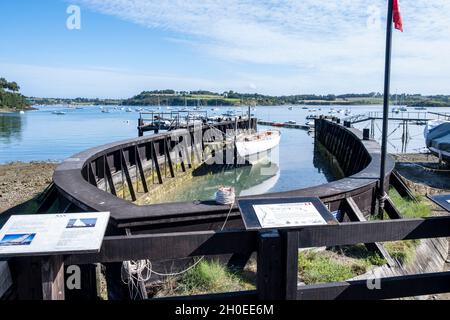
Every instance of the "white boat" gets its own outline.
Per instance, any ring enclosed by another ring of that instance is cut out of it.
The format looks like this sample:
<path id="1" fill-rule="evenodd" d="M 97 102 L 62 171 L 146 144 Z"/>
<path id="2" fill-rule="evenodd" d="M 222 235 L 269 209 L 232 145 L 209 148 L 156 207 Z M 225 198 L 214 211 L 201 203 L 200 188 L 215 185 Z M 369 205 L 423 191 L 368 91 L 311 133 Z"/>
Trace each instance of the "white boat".
<path id="1" fill-rule="evenodd" d="M 56 115 L 65 115 L 65 112 L 61 111 L 53 111 L 52 113 Z"/>
<path id="2" fill-rule="evenodd" d="M 126 111 L 127 112 L 132 112 L 132 109 L 131 108 L 127 108 Z"/>
<path id="3" fill-rule="evenodd" d="M 313 128 L 315 125 L 315 121 L 308 121 L 304 124 L 310 127 L 311 128 Z"/>
<path id="4" fill-rule="evenodd" d="M 280 131 L 276 130 L 267 130 L 262 132 L 258 132 L 250 135 L 238 135 L 236 138 L 236 148 L 239 155 L 249 161 L 251 164 L 255 163 L 264 157 L 252 157 L 261 153 L 266 152 L 278 146 L 280 142 L 281 135 Z"/>
<path id="5" fill-rule="evenodd" d="M 426 141 L 426 145 L 428 149 L 440 159 L 450 163 L 450 121 L 446 120 L 434 120 L 428 121 L 424 131 L 424 136 Z"/>
<path id="6" fill-rule="evenodd" d="M 291 105 L 289 108 L 288 106 L 288 110 L 293 110 L 293 107 Z"/>
<path id="7" fill-rule="evenodd" d="M 285 123 L 287 124 L 291 124 L 295 125 L 297 122 L 293 120 L 290 120 Z"/>

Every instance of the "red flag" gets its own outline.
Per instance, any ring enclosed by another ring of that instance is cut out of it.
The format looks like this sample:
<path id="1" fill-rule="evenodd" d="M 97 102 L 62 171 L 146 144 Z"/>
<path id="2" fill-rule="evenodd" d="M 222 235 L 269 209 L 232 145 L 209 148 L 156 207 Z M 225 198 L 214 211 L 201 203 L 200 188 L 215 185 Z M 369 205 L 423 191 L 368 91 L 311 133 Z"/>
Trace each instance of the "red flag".
<path id="1" fill-rule="evenodd" d="M 403 32 L 403 25 L 399 7 L 398 0 L 394 0 L 393 3 L 393 20 L 395 28 L 396 29 L 401 30 L 399 31 Z"/>

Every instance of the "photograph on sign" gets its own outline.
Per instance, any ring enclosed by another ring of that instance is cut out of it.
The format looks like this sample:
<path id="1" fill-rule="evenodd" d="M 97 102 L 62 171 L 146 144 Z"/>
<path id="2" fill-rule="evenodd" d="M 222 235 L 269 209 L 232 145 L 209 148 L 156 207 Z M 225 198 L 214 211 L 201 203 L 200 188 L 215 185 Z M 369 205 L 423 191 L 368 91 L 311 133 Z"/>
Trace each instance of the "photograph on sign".
<path id="1" fill-rule="evenodd" d="M 0 246 L 7 246 L 26 245 L 30 245 L 34 238 L 36 234 L 32 233 L 33 234 L 6 234 L 0 241 Z"/>
<path id="2" fill-rule="evenodd" d="M 67 228 L 80 228 L 95 227 L 97 219 L 95 218 L 82 218 L 78 219 L 70 219 L 66 227 Z"/>
<path id="3" fill-rule="evenodd" d="M 280 227 L 299 226 L 305 225 L 328 224 L 316 208 L 312 202 L 305 202 L 303 203 L 283 203 L 275 204 L 253 205 L 253 208 L 262 228 Z"/>

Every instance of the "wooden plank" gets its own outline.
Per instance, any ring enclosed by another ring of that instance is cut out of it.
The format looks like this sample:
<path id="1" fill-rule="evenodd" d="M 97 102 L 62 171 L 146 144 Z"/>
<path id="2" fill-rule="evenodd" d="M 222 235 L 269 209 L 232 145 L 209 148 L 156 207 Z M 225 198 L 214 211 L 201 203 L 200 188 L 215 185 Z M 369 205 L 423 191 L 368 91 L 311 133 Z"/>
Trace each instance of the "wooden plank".
<path id="1" fill-rule="evenodd" d="M 450 216 L 443 216 L 439 217 L 432 217 L 420 219 L 405 219 L 376 221 L 358 222 L 342 223 L 338 225 L 326 225 L 306 227 L 299 229 L 299 247 L 303 248 L 329 246 L 344 245 L 350 245 L 362 243 L 367 243 L 428 238 L 448 237 L 450 230 Z"/>
<path id="2" fill-rule="evenodd" d="M 385 205 L 384 209 L 390 219 L 402 219 L 402 216 L 398 209 L 395 206 L 395 205 L 390 198 L 387 198 L 385 201 Z"/>
<path id="3" fill-rule="evenodd" d="M 123 149 L 120 150 L 120 154 L 122 161 L 122 171 L 124 172 L 129 190 L 132 200 L 132 201 L 136 201 L 137 198 L 135 193 L 132 181 L 129 170 L 128 169 L 128 164 L 125 158 L 123 151 Z"/>
<path id="4" fill-rule="evenodd" d="M 121 262 L 127 260 L 147 259 L 154 260 L 163 260 L 208 255 L 215 255 L 231 253 L 245 253 L 254 252 L 257 247 L 256 239 L 257 237 L 255 232 L 232 231 L 224 231 L 220 232 L 210 231 L 203 231 L 201 232 L 192 232 L 157 234 L 150 234 L 126 236 L 118 236 L 106 237 L 105 236 L 100 253 L 77 255 L 70 255 L 65 259 L 66 264 L 81 264 L 101 262 Z"/>
<path id="5" fill-rule="evenodd" d="M 151 142 L 150 145 L 152 157 L 152 159 L 154 166 L 155 171 L 156 169 L 159 184 L 162 184 L 163 182 L 161 174 L 160 165 L 159 167 L 158 159 L 156 151 L 154 144 L 154 142 Z"/>
<path id="6" fill-rule="evenodd" d="M 139 172 L 140 177 L 143 187 L 145 193 L 148 193 L 149 189 L 148 188 L 144 170 L 143 168 L 142 161 L 141 153 L 138 145 L 135 147 L 136 155 L 136 162 Z"/>
<path id="7" fill-rule="evenodd" d="M 100 253 L 81 255 L 74 255 L 68 256 L 66 263 L 71 264 L 80 264 L 100 262 L 116 262 L 128 260 L 148 258 L 152 260 L 173 259 L 194 256 L 211 255 L 231 253 L 248 253 L 256 250 L 257 245 L 256 240 L 257 236 L 255 232 L 239 230 L 235 231 L 207 231 L 161 234 L 145 234 L 141 235 L 105 237 Z M 338 225 L 322 225 L 288 229 L 292 231 L 298 231 L 298 244 L 299 248 L 345 245 L 364 243 L 431 238 L 448 237 L 450 232 L 450 216 L 428 218 L 342 223 Z"/>
<path id="8" fill-rule="evenodd" d="M 111 193 L 116 196 L 117 196 L 117 194 L 116 189 L 114 184 L 112 175 L 111 170 L 108 160 L 106 156 L 105 167 L 105 171 L 106 179 L 110 188 Z"/>
<path id="9" fill-rule="evenodd" d="M 42 283 L 42 294 L 43 300 L 65 300 L 64 264 L 63 256 L 57 255 L 59 256 L 52 256 L 46 257 L 42 259 L 41 271 Z"/>
<path id="10" fill-rule="evenodd" d="M 351 221 L 356 221 L 360 222 L 367 221 L 363 214 L 352 197 L 344 199 L 348 210 L 347 214 Z M 376 242 L 374 243 L 365 243 L 365 245 L 369 251 L 377 252 L 379 254 L 386 260 L 389 266 L 393 267 L 397 265 L 396 263 L 389 254 L 381 243 Z"/>
<path id="11" fill-rule="evenodd" d="M 282 251 L 282 240 L 280 234 L 275 230 L 271 231 L 261 231 L 258 235 L 257 274 L 257 284 L 258 300 L 277 300 L 281 299 L 283 295 L 282 284 L 282 257 L 281 253 Z"/>
<path id="12" fill-rule="evenodd" d="M 47 192 L 39 207 L 36 212 L 37 213 L 43 213 L 48 211 L 49 210 L 56 200 L 58 196 L 58 191 L 55 185 L 53 184 Z"/>
<path id="13" fill-rule="evenodd" d="M 12 278 L 8 263 L 7 261 L 0 261 L 0 301 L 2 298 L 10 288 L 12 286 L 13 282 L 12 283 Z"/>
<path id="14" fill-rule="evenodd" d="M 170 174 L 173 179 L 175 176 L 174 170 L 169 148 L 168 143 L 171 142 L 167 140 L 169 139 L 164 139 L 164 148 L 166 157 L 169 167 Z"/>
<path id="15" fill-rule="evenodd" d="M 297 290 L 297 300 L 366 300 L 389 299 L 450 292 L 450 272 L 446 272 L 432 273 L 409 275 L 376 279 L 362 280 L 302 286 Z M 379 289 L 376 288 L 376 283 L 379 279 Z"/>
<path id="16" fill-rule="evenodd" d="M 417 199 L 413 193 L 405 183 L 399 173 L 395 170 L 391 172 L 390 179 L 390 183 L 400 195 L 401 196 L 409 199 L 413 201 L 417 201 Z"/>
<path id="17" fill-rule="evenodd" d="M 92 163 L 90 161 L 88 164 L 88 181 L 93 185 L 97 187 L 98 186 L 97 183 L 96 177 L 94 173 L 94 171 L 92 167 Z"/>
<path id="18" fill-rule="evenodd" d="M 283 290 L 283 298 L 287 300 L 295 300 L 297 295 L 298 279 L 298 246 L 299 248 L 298 240 L 298 236 L 297 231 L 282 231 L 283 244 L 282 253 L 283 261 L 282 259 L 283 265 L 282 282 Z"/>

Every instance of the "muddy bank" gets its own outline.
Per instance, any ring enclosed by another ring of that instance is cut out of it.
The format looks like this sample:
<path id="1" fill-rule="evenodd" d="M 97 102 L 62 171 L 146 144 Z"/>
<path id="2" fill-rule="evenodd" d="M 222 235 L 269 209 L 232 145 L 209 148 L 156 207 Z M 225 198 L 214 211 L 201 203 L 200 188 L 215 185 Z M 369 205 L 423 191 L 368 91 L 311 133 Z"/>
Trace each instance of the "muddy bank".
<path id="1" fill-rule="evenodd" d="M 0 215 L 8 210 L 8 214 L 17 213 L 25 213 L 29 210 L 33 210 L 36 205 L 32 199 L 38 195 L 51 183 L 53 172 L 57 165 L 56 163 L 39 162 L 23 163 L 18 162 L 2 165 L 0 165 Z"/>
<path id="2" fill-rule="evenodd" d="M 444 166 L 439 164 L 439 159 L 431 154 L 400 154 L 396 155 L 392 155 L 396 161 L 396 170 L 405 178 L 409 181 L 408 186 L 419 194 L 425 195 L 446 192 L 450 192 L 450 165 Z"/>

